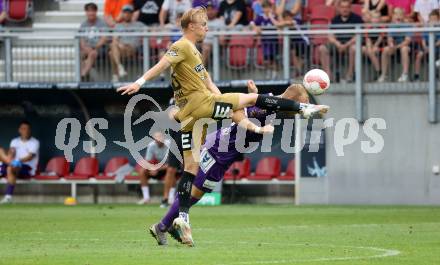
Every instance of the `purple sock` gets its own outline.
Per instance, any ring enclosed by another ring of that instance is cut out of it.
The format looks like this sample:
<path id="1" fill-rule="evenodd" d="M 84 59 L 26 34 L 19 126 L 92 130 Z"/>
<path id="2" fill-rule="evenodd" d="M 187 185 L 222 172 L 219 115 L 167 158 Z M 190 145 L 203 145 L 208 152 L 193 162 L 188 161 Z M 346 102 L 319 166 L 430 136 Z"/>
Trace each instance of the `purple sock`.
<path id="1" fill-rule="evenodd" d="M 9 184 L 8 183 L 6 191 L 6 195 L 12 196 L 14 191 L 15 185 Z"/>
<path id="2" fill-rule="evenodd" d="M 179 213 L 179 201 L 177 197 L 174 202 L 169 209 L 167 213 L 164 217 L 159 224 L 159 229 L 162 231 L 166 231 L 171 226 L 174 219 L 178 217 Z M 191 197 L 191 206 L 197 203 L 200 200 L 193 197 Z"/>

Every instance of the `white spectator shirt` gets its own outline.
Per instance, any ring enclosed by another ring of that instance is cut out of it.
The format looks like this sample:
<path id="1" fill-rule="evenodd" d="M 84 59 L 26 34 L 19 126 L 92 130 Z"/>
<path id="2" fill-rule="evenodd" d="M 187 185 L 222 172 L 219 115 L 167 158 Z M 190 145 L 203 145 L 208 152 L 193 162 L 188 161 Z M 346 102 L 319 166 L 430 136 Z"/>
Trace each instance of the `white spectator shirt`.
<path id="1" fill-rule="evenodd" d="M 160 162 L 164 159 L 165 159 L 168 154 L 170 144 L 170 140 L 169 139 L 165 139 L 164 141 L 164 145 L 160 148 L 155 140 L 151 141 L 148 145 L 146 153 L 145 160 L 149 161 L 154 160 L 158 162 Z"/>
<path id="2" fill-rule="evenodd" d="M 433 9 L 439 9 L 439 4 L 438 0 L 416 0 L 414 6 L 414 11 L 420 14 L 423 20 L 423 23 L 427 23 L 429 20 L 429 15 Z"/>
<path id="3" fill-rule="evenodd" d="M 168 11 L 169 19 L 169 23 L 173 24 L 174 25 L 176 21 L 177 14 L 179 13 L 183 13 L 188 10 L 192 8 L 192 2 L 189 0 L 165 0 L 162 5 L 162 9 L 166 10 Z"/>
<path id="4" fill-rule="evenodd" d="M 14 160 L 21 159 L 28 156 L 30 154 L 34 154 L 35 156 L 30 161 L 24 162 L 22 162 L 32 168 L 30 173 L 31 175 L 35 175 L 38 164 L 39 158 L 39 150 L 40 144 L 38 140 L 36 138 L 32 137 L 28 140 L 27 141 L 23 141 L 20 137 L 17 137 L 12 140 L 10 144 L 10 148 L 14 148 L 15 150 L 15 155 Z"/>

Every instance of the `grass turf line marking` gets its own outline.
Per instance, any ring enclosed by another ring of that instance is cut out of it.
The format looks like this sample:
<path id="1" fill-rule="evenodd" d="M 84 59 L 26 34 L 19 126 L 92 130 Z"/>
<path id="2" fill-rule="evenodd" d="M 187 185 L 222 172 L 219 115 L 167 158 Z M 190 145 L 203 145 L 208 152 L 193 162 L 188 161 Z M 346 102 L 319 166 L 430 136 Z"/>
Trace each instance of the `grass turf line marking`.
<path id="1" fill-rule="evenodd" d="M 320 244 L 298 243 L 293 244 L 285 243 L 277 243 L 275 242 L 271 243 L 259 243 L 265 245 L 272 245 L 281 244 L 285 246 L 297 246 L 320 247 L 347 248 L 356 249 L 370 250 L 380 252 L 384 252 L 376 255 L 368 256 L 359 256 L 337 257 L 326 257 L 306 259 L 289 259 L 273 260 L 251 261 L 235 262 L 226 264 L 220 263 L 215 265 L 225 265 L 236 264 L 240 265 L 253 264 L 282 264 L 296 262 L 318 262 L 341 261 L 353 260 L 372 259 L 385 258 L 400 255 L 401 253 L 399 250 L 387 249 L 375 247 L 361 246 L 342 246 L 327 244 Z M 248 242 L 244 241 L 235 243 L 242 244 L 250 244 L 256 242 Z M 221 244 L 221 242 L 206 242 L 202 241 L 202 243 L 210 243 Z"/>

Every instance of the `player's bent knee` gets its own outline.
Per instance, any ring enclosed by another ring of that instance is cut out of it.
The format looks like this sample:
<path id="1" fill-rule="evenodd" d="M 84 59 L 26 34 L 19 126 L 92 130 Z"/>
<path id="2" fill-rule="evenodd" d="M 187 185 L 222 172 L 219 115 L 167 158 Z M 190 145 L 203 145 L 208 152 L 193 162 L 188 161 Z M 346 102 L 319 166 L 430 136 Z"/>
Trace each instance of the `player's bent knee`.
<path id="1" fill-rule="evenodd" d="M 194 185 L 192 185 L 191 196 L 197 199 L 201 199 L 205 193 L 205 192 L 201 190 Z"/>

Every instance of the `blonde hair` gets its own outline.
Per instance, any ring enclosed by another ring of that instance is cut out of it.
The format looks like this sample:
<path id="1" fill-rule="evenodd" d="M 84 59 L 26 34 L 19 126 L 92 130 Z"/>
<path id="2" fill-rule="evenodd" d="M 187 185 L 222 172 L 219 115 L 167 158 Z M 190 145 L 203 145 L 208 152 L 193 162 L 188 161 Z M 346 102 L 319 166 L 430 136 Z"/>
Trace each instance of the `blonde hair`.
<path id="1" fill-rule="evenodd" d="M 181 25 L 182 29 L 184 29 L 188 28 L 189 24 L 193 22 L 196 17 L 199 16 L 207 19 L 207 12 L 205 7 L 203 7 L 199 6 L 199 7 L 192 8 L 188 10 L 182 15 L 181 20 Z"/>
<path id="2" fill-rule="evenodd" d="M 393 14 L 394 15 L 404 15 L 405 13 L 403 9 L 399 7 L 395 8 L 394 7 Z"/>

